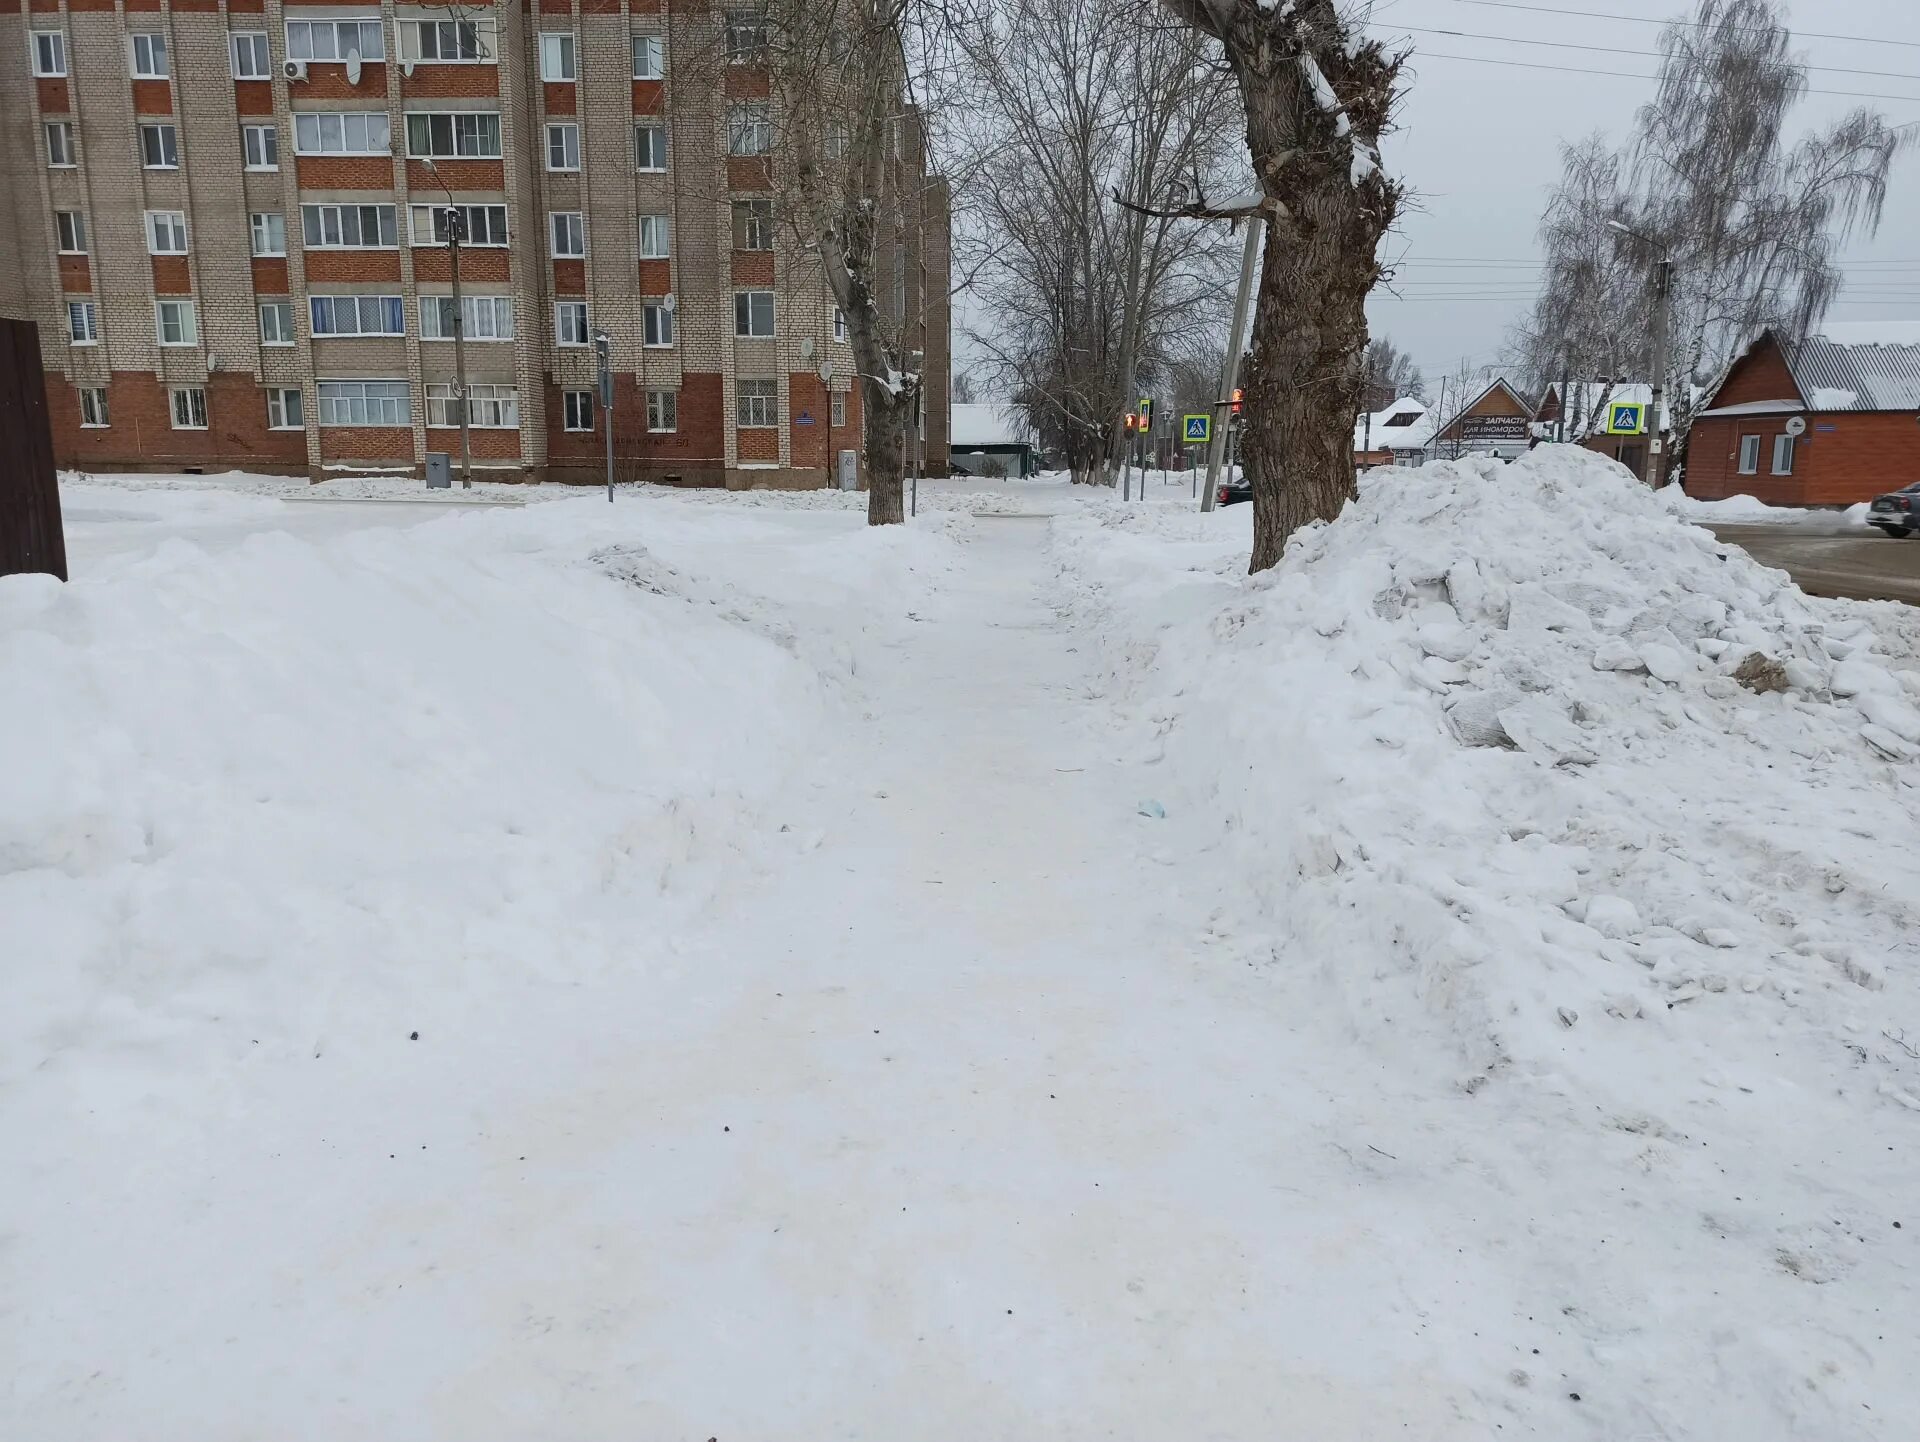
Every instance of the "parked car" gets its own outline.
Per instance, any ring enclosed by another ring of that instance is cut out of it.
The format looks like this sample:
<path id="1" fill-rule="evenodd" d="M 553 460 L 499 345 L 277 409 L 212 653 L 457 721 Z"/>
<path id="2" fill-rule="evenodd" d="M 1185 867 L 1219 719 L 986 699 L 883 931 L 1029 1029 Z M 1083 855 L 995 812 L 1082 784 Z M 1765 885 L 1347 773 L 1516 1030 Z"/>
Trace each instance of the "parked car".
<path id="1" fill-rule="evenodd" d="M 1219 483 L 1216 494 L 1216 505 L 1225 506 L 1240 502 L 1251 502 L 1251 484 L 1243 474 Z"/>
<path id="2" fill-rule="evenodd" d="M 1913 534 L 1920 526 L 1920 481 L 1896 491 L 1881 496 L 1872 501 L 1866 520 L 1892 537 L 1903 538 Z"/>

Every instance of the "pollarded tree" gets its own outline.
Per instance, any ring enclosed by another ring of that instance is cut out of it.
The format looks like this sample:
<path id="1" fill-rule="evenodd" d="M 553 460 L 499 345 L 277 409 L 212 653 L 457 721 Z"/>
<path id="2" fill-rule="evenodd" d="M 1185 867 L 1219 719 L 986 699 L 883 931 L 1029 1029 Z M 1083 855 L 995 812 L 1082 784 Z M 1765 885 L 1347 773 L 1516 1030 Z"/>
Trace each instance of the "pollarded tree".
<path id="1" fill-rule="evenodd" d="M 1351 429 L 1364 397 L 1365 299 L 1382 274 L 1376 246 L 1397 215 L 1402 190 L 1380 167 L 1379 140 L 1391 120 L 1402 57 L 1367 36 L 1364 18 L 1344 13 L 1334 0 L 1162 0 L 1170 11 L 1220 42 L 1242 97 L 1249 155 L 1257 189 L 1244 206 L 1188 208 L 1193 214 L 1264 213 L 1269 223 L 1252 331 L 1242 448 L 1253 493 L 1255 535 L 1250 569 L 1260 571 L 1279 562 L 1288 536 L 1306 523 L 1334 518 L 1356 489 Z"/>

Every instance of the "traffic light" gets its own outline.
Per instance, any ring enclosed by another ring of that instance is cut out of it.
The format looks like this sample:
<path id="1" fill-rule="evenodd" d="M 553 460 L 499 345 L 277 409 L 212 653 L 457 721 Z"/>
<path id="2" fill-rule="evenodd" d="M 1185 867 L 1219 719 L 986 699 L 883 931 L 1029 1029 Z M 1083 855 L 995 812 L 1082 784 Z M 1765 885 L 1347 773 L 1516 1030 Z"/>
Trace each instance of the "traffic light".
<path id="1" fill-rule="evenodd" d="M 1139 428 L 1143 433 L 1152 431 L 1154 402 L 1151 397 L 1141 397 L 1139 404 Z"/>
<path id="2" fill-rule="evenodd" d="M 1129 411 L 1124 415 L 1124 431 L 1131 436 L 1136 430 L 1138 418 L 1133 412 Z"/>
<path id="3" fill-rule="evenodd" d="M 1242 388 L 1236 387 L 1232 391 L 1230 408 L 1232 416 L 1237 420 L 1241 415 L 1243 408 L 1243 397 L 1244 393 Z"/>

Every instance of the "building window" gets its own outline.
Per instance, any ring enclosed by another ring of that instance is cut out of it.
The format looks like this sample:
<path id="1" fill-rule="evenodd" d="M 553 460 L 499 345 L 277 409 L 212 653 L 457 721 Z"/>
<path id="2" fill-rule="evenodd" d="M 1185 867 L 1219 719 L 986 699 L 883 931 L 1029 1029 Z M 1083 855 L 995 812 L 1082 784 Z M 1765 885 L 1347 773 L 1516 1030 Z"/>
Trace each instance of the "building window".
<path id="1" fill-rule="evenodd" d="M 177 387 L 170 390 L 170 407 L 172 428 L 178 430 L 204 430 L 208 426 L 206 396 L 204 387 Z"/>
<path id="2" fill-rule="evenodd" d="M 845 121 L 834 119 L 828 121 L 825 126 L 823 148 L 825 157 L 830 160 L 838 160 L 843 156 L 848 144 L 849 133 Z"/>
<path id="3" fill-rule="evenodd" d="M 318 424 L 322 426 L 408 426 L 411 422 L 409 386 L 405 380 L 318 380 L 316 384 Z"/>
<path id="4" fill-rule="evenodd" d="M 279 168 L 278 157 L 277 128 L 272 125 L 242 125 L 243 150 L 245 169 L 252 171 L 273 171 Z"/>
<path id="5" fill-rule="evenodd" d="M 560 301 L 555 304 L 555 330 L 556 344 L 563 346 L 586 346 L 590 339 L 588 304 L 584 301 Z"/>
<path id="6" fill-rule="evenodd" d="M 542 32 L 538 38 L 542 80 L 550 82 L 572 82 L 576 80 L 576 38 L 571 32 Z"/>
<path id="7" fill-rule="evenodd" d="M 671 347 L 674 343 L 674 310 L 664 302 L 648 301 L 642 303 L 643 335 L 643 345 L 647 347 Z"/>
<path id="8" fill-rule="evenodd" d="M 1758 474 L 1761 443 L 1761 437 L 1757 435 L 1745 435 L 1740 438 L 1738 472 L 1744 475 Z"/>
<path id="9" fill-rule="evenodd" d="M 63 121 L 45 122 L 43 129 L 47 155 L 48 165 L 55 168 L 69 168 L 76 164 L 71 122 Z"/>
<path id="10" fill-rule="evenodd" d="M 470 384 L 467 388 L 466 412 L 469 426 L 484 429 L 511 429 L 519 426 L 516 386 L 501 384 Z M 451 383 L 429 383 L 426 387 L 426 423 L 428 427 L 448 428 L 460 426 L 461 407 Z"/>
<path id="11" fill-rule="evenodd" d="M 773 215 L 771 198 L 735 199 L 732 204 L 733 245 L 736 250 L 760 252 L 773 250 Z"/>
<path id="12" fill-rule="evenodd" d="M 632 78 L 636 80 L 661 80 L 664 76 L 664 39 L 658 35 L 637 35 L 632 36 Z"/>
<path id="13" fill-rule="evenodd" d="M 508 244 L 507 209 L 506 205 L 470 204 L 455 207 L 463 213 L 464 231 L 460 239 L 463 247 L 500 247 Z M 446 206 L 414 204 L 409 209 L 413 246 L 444 245 L 448 240 Z"/>
<path id="14" fill-rule="evenodd" d="M 261 302 L 258 308 L 261 343 L 266 346 L 292 346 L 295 341 L 290 300 Z"/>
<path id="15" fill-rule="evenodd" d="M 830 423 L 832 427 L 843 428 L 847 425 L 847 392 L 832 392 L 830 399 Z"/>
<path id="16" fill-rule="evenodd" d="M 94 301 L 68 301 L 67 306 L 70 342 L 75 345 L 94 345 L 98 340 L 97 306 Z"/>
<path id="17" fill-rule="evenodd" d="M 475 63 L 492 59 L 482 39 L 479 22 L 471 20 L 411 20 L 403 23 L 404 27 L 400 32 L 402 52 L 404 58 L 439 63 Z"/>
<path id="18" fill-rule="evenodd" d="M 265 32 L 235 32 L 230 37 L 232 77 L 236 79 L 271 79 L 268 37 Z"/>
<path id="19" fill-rule="evenodd" d="M 500 117 L 497 112 L 469 112 L 409 113 L 406 117 L 409 156 L 426 158 L 498 158 L 502 155 Z"/>
<path id="20" fill-rule="evenodd" d="M 836 342 L 846 343 L 848 339 L 848 333 L 846 316 L 843 309 L 837 306 L 834 308 L 833 329 L 833 337 Z"/>
<path id="21" fill-rule="evenodd" d="M 185 214 L 177 211 L 146 211 L 145 224 L 149 253 L 155 255 L 171 255 L 186 254 L 188 247 Z"/>
<path id="22" fill-rule="evenodd" d="M 668 165 L 667 130 L 665 124 L 655 121 L 635 124 L 635 144 L 636 170 L 643 172 L 664 172 Z"/>
<path id="23" fill-rule="evenodd" d="M 1777 476 L 1790 476 L 1793 472 L 1795 449 L 1795 437 L 1783 434 L 1775 437 L 1773 443 L 1771 473 Z"/>
<path id="24" fill-rule="evenodd" d="M 391 153 L 390 119 L 385 111 L 293 112 L 296 154 L 385 156 Z"/>
<path id="25" fill-rule="evenodd" d="M 768 47 L 769 33 L 768 19 L 764 8 L 758 6 L 728 7 L 725 12 L 725 36 L 728 60 L 741 61 L 763 58 Z"/>
<path id="26" fill-rule="evenodd" d="M 586 246 L 583 215 L 579 212 L 550 212 L 551 251 L 554 258 L 583 258 L 586 253 Z"/>
<path id="27" fill-rule="evenodd" d="M 86 230 L 84 216 L 78 211 L 56 211 L 55 216 L 59 252 L 65 254 L 87 254 Z"/>
<path id="28" fill-rule="evenodd" d="M 570 432 L 590 432 L 594 427 L 594 393 L 589 390 L 565 390 L 563 394 L 563 429 Z"/>
<path id="29" fill-rule="evenodd" d="M 301 206 L 303 242 L 308 249 L 363 249 L 392 248 L 396 246 L 396 208 L 392 205 L 305 204 Z"/>
<path id="30" fill-rule="evenodd" d="M 775 336 L 775 309 L 774 292 L 768 290 L 736 291 L 734 298 L 736 338 L 769 338 Z"/>
<path id="31" fill-rule="evenodd" d="M 36 77 L 55 78 L 67 76 L 67 68 L 64 32 L 56 31 L 31 31 L 33 73 Z"/>
<path id="32" fill-rule="evenodd" d="M 286 22 L 287 55 L 289 59 L 319 61 L 343 61 L 356 56 L 363 61 L 384 61 L 384 32 L 379 18 L 360 19 L 290 20 Z"/>
<path id="33" fill-rule="evenodd" d="M 107 428 L 110 424 L 108 406 L 108 393 L 104 387 L 86 387 L 79 390 L 81 428 Z"/>
<path id="34" fill-rule="evenodd" d="M 302 392 L 297 388 L 276 388 L 266 390 L 266 402 L 269 430 L 300 430 L 304 428 Z"/>
<path id="35" fill-rule="evenodd" d="M 743 379 L 736 382 L 736 395 L 737 425 L 743 428 L 764 428 L 777 426 L 780 422 L 776 380 L 771 378 L 761 379 Z"/>
<path id="36" fill-rule="evenodd" d="M 663 214 L 639 215 L 638 247 L 640 259 L 666 259 L 670 257 L 671 241 L 671 216 Z"/>
<path id="37" fill-rule="evenodd" d="M 162 346 L 190 346 L 197 343 L 197 317 L 193 300 L 161 299 L 156 301 L 156 326 L 157 342 Z"/>
<path id="38" fill-rule="evenodd" d="M 514 339 L 513 305 L 511 295 L 464 295 L 462 301 L 464 339 L 469 341 L 486 342 L 506 342 Z M 420 296 L 421 336 L 422 340 L 449 341 L 455 338 L 453 298 L 449 295 Z"/>
<path id="39" fill-rule="evenodd" d="M 309 297 L 310 327 L 312 336 L 404 336 L 404 310 L 402 297 L 395 295 L 351 295 L 314 295 Z"/>
<path id="40" fill-rule="evenodd" d="M 647 427 L 650 432 L 663 433 L 677 431 L 677 392 L 673 390 L 651 389 L 646 392 Z"/>
<path id="41" fill-rule="evenodd" d="M 163 33 L 136 33 L 130 36 L 131 54 L 131 73 L 134 78 L 165 79 L 170 76 L 167 42 Z"/>
<path id="42" fill-rule="evenodd" d="M 252 254 L 257 257 L 285 256 L 286 252 L 285 219 L 280 212 L 255 212 L 250 215 L 250 231 Z"/>
<path id="43" fill-rule="evenodd" d="M 578 171 L 580 167 L 580 131 L 578 123 L 568 122 L 549 123 L 546 128 L 547 148 L 547 170 L 552 171 Z"/>
<path id="44" fill-rule="evenodd" d="M 760 156 L 769 153 L 771 146 L 771 125 L 769 109 L 765 102 L 749 102 L 732 105 L 728 111 L 728 153 L 733 156 Z"/>
<path id="45" fill-rule="evenodd" d="M 144 168 L 169 169 L 178 167 L 177 128 L 171 124 L 144 124 L 139 127 L 142 162 Z"/>

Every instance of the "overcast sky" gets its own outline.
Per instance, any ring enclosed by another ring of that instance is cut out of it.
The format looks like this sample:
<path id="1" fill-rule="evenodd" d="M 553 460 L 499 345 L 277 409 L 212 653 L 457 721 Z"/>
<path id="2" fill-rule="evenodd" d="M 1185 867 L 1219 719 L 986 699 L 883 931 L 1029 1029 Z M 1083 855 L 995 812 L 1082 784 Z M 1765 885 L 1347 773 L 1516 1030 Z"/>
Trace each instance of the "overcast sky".
<path id="1" fill-rule="evenodd" d="M 1374 12 L 1379 34 L 1400 34 L 1415 50 L 1400 131 L 1386 143 L 1387 166 L 1417 193 L 1382 254 L 1405 258 L 1392 294 L 1378 291 L 1368 306 L 1372 329 L 1410 350 L 1430 378 L 1452 371 L 1464 356 L 1479 364 L 1500 361 L 1509 325 L 1527 309 L 1537 272 L 1535 231 L 1546 191 L 1558 174 L 1558 146 L 1600 128 L 1617 143 L 1629 134 L 1637 107 L 1652 96 L 1654 75 L 1660 25 L 1563 13 L 1575 9 L 1658 21 L 1693 12 L 1683 0 L 1529 0 L 1535 10 L 1479 0 L 1379 0 Z M 1876 106 L 1891 123 L 1920 122 L 1920 0 L 1790 0 L 1788 12 L 1796 47 L 1809 64 L 1835 68 L 1810 74 L 1812 89 L 1913 97 L 1905 100 L 1809 94 L 1795 112 L 1794 133 L 1828 122 L 1855 106 Z M 1897 159 L 1886 214 L 1877 239 L 1855 243 L 1846 253 L 1849 291 L 1829 315 L 1836 320 L 1910 316 L 1920 325 L 1920 148 Z M 1569 49 L 1481 38 L 1487 35 L 1604 49 Z M 1868 38 L 1871 43 L 1810 37 L 1802 31 Z"/>

